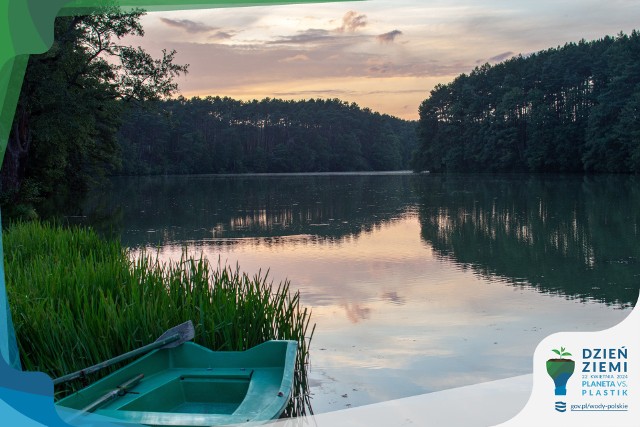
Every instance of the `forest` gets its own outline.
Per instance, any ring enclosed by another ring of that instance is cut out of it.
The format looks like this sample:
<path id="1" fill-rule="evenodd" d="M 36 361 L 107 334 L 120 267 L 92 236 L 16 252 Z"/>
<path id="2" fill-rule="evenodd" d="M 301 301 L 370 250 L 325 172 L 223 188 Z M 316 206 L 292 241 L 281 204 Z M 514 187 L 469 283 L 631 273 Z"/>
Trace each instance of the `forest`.
<path id="1" fill-rule="evenodd" d="M 449 83 L 438 85 L 420 106 L 418 123 L 399 119 L 337 99 L 282 100 L 268 98 L 243 102 L 225 97 L 183 98 L 174 79 L 188 71 L 188 65 L 174 63 L 175 50 L 154 58 L 140 48 L 120 44 L 126 34 L 142 35 L 141 12 L 124 14 L 108 10 L 103 14 L 56 20 L 55 43 L 47 53 L 30 57 L 0 174 L 0 203 L 8 215 L 34 217 L 44 204 L 68 204 L 70 200 L 78 200 L 105 175 L 137 175 L 362 171 L 400 170 L 411 167 L 414 171 L 624 173 L 640 173 L 640 32 L 622 33 L 593 41 L 581 41 L 527 55 L 521 55 L 494 65 L 485 64 Z"/>
<path id="2" fill-rule="evenodd" d="M 0 203 L 5 217 L 35 218 L 76 204 L 93 188 L 103 184 L 107 177 L 117 175 L 347 171 L 408 169 L 412 153 L 417 145 L 416 122 L 405 121 L 336 99 L 324 100 L 286 101 L 268 98 L 246 102 L 217 97 L 184 99 L 179 93 L 176 77 L 188 73 L 188 64 L 175 63 L 175 51 L 165 51 L 155 57 L 141 48 L 124 44 L 126 35 L 144 36 L 140 11 L 123 13 L 115 7 L 105 7 L 92 15 L 57 18 L 54 28 L 54 43 L 47 53 L 30 56 L 0 172 Z"/>
<path id="3" fill-rule="evenodd" d="M 121 174 L 130 175 L 231 173 L 258 173 L 390 170 L 408 169 L 411 156 L 417 145 L 415 123 L 375 112 L 337 99 L 317 99 L 294 101 L 267 98 L 262 100 L 243 101 L 217 97 L 195 98 L 188 99 L 181 97 L 160 101 L 141 103 L 127 110 L 117 136 L 122 156 Z"/>
<path id="4" fill-rule="evenodd" d="M 635 30 L 629 35 L 608 36 L 596 41 L 571 43 L 525 56 L 521 55 L 495 65 L 486 64 L 456 78 L 452 83 L 437 85 L 419 109 L 419 147 L 412 161 L 414 171 L 546 172 L 640 173 L 640 33 Z"/>

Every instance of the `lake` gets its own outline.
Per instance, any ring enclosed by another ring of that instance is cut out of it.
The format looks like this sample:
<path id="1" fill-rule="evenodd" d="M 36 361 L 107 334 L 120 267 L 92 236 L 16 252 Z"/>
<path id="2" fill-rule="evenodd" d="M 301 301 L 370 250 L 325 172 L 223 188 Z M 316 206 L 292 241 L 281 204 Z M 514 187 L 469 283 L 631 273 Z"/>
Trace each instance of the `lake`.
<path id="1" fill-rule="evenodd" d="M 316 328 L 311 347 L 311 385 L 313 412 L 318 413 L 531 373 L 533 351 L 543 338 L 558 331 L 593 331 L 611 327 L 627 317 L 638 296 L 640 268 L 640 179 L 632 176 L 443 175 L 398 173 L 344 174 L 181 176 L 112 179 L 110 187 L 93 193 L 84 205 L 82 222 L 118 234 L 127 247 L 157 250 L 160 258 L 178 260 L 185 246 L 195 255 L 202 253 L 212 261 L 235 266 L 250 274 L 267 271 L 274 282 L 290 279 L 292 289 L 300 289 L 302 303 L 311 309 Z"/>

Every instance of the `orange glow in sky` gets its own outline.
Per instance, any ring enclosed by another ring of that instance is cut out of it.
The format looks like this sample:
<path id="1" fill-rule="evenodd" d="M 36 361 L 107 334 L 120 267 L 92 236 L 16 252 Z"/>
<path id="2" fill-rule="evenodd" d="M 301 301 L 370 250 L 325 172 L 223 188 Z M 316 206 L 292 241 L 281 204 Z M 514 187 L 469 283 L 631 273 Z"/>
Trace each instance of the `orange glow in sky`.
<path id="1" fill-rule="evenodd" d="M 524 55 L 584 38 L 590 40 L 633 30 L 640 15 L 640 2 L 603 2 L 592 0 L 571 0 L 560 2 L 550 0 L 507 2 L 496 0 L 480 2 L 469 0 L 370 0 L 370 1 L 261 7 L 230 8 L 151 13 L 143 18 L 146 37 L 124 41 L 133 44 L 139 44 L 156 56 L 163 48 L 177 50 L 177 62 L 190 64 L 189 73 L 178 80 L 183 96 L 226 96 L 246 100 L 265 97 L 289 99 L 338 98 L 380 112 L 408 119 L 417 119 L 419 106 L 436 84 L 449 82 L 457 76 L 485 63 L 496 63 L 520 54 Z"/>

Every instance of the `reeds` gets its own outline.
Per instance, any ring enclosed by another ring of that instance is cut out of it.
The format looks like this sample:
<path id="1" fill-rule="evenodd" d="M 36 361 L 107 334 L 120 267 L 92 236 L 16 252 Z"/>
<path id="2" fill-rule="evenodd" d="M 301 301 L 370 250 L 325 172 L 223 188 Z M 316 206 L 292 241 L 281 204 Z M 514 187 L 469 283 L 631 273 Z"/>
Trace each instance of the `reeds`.
<path id="1" fill-rule="evenodd" d="M 196 329 L 195 342 L 215 350 L 244 350 L 270 339 L 291 339 L 299 342 L 293 399 L 286 413 L 291 416 L 305 414 L 309 409 L 307 374 L 309 345 L 314 329 L 309 330 L 310 312 L 301 306 L 299 292 L 291 293 L 288 281 L 275 285 L 267 280 L 267 274 L 251 277 L 227 266 L 218 265 L 214 270 L 207 259 L 191 257 L 185 251 L 180 262 L 160 263 L 156 257 L 143 253 L 132 260 L 128 251 L 115 240 L 103 240 L 94 231 L 84 228 L 68 228 L 35 222 L 14 224 L 3 234 L 7 289 L 24 369 L 41 371 L 55 377 L 83 368 L 152 342 L 166 330 L 187 320 L 192 320 Z M 58 396 L 66 394 L 71 390 L 67 387 L 56 391 Z"/>

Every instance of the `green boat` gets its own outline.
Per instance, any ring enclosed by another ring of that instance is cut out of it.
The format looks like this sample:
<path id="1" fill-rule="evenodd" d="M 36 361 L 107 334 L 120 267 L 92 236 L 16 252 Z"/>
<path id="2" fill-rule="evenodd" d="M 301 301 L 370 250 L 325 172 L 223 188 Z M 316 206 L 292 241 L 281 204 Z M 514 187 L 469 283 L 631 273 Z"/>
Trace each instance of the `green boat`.
<path id="1" fill-rule="evenodd" d="M 235 352 L 223 352 L 213 351 L 191 342 L 186 342 L 172 348 L 157 349 L 85 388 L 57 402 L 57 406 L 79 410 L 78 417 L 91 413 L 112 419 L 116 423 L 131 423 L 158 426 L 214 426 L 249 423 L 265 423 L 279 417 L 287 405 L 292 392 L 297 345 L 296 341 L 269 341 L 245 351 Z"/>

